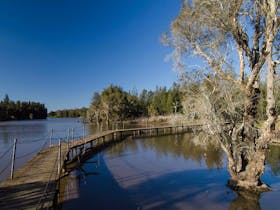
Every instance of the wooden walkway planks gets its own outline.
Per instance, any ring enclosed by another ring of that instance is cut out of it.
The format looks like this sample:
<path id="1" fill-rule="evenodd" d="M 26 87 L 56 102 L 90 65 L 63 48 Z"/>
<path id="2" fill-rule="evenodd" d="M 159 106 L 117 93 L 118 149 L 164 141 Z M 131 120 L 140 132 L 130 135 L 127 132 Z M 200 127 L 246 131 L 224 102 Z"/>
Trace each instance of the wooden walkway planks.
<path id="1" fill-rule="evenodd" d="M 35 156 L 20 169 L 15 172 L 13 180 L 9 179 L 4 182 L 0 184 L 0 209 L 33 209 L 40 208 L 39 202 L 41 199 L 42 205 L 46 208 L 52 206 L 55 193 L 56 185 L 56 181 L 58 178 L 57 160 L 58 154 L 58 147 L 54 146 L 46 149 L 40 152 Z M 62 153 L 66 153 L 66 146 L 63 146 Z M 50 192 L 46 196 L 42 197 L 45 191 Z M 47 185 L 48 189 L 45 189 Z"/>

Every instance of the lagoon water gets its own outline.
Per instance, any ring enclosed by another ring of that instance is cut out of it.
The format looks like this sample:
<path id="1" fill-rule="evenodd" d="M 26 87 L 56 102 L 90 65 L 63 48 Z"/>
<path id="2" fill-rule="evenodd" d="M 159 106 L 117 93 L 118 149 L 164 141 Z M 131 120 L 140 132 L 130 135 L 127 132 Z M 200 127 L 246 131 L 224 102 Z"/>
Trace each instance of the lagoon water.
<path id="1" fill-rule="evenodd" d="M 270 209 L 279 209 L 280 185 L 280 167 L 279 163 L 280 155 L 280 147 L 271 147 L 267 154 L 267 160 L 265 173 L 262 177 L 263 181 L 272 186 L 273 191 L 260 194 L 238 194 L 226 186 L 229 175 L 227 171 L 227 160 L 221 149 L 216 144 L 202 142 L 197 134 L 188 133 L 183 135 L 177 135 L 127 140 L 111 146 L 93 157 L 84 164 L 61 181 L 60 195 L 61 209 L 163 209 Z"/>
<path id="2" fill-rule="evenodd" d="M 273 187 L 273 191 L 260 194 L 240 195 L 225 186 L 229 177 L 227 170 L 227 160 L 221 149 L 216 145 L 201 141 L 198 134 L 189 134 L 127 140 L 111 146 L 93 157 L 80 167 L 62 180 L 61 185 L 60 201 L 64 200 L 60 207 L 64 209 L 187 209 L 279 209 L 278 200 L 280 196 L 280 146 L 271 146 L 267 152 L 266 169 L 262 180 Z M 67 141 L 68 129 L 74 128 L 74 138 L 89 134 L 95 133 L 98 129 L 93 126 L 83 124 L 80 119 L 75 118 L 69 119 L 53 119 L 41 120 L 0 122 L 0 182 L 7 178 L 10 172 L 11 153 L 14 138 L 18 138 L 15 168 L 19 168 L 43 148 L 50 145 L 50 132 L 53 128 L 52 144 L 56 144 L 60 137 Z M 136 127 L 133 125 L 127 125 L 123 127 Z M 73 137 L 71 131 L 69 139 Z"/>
<path id="3" fill-rule="evenodd" d="M 43 148 L 48 147 L 50 143 L 51 130 L 53 129 L 52 140 L 52 144 L 57 144 L 59 137 L 66 141 L 70 128 L 70 138 L 72 138 L 72 127 L 74 130 L 73 134 L 74 138 L 82 137 L 85 131 L 85 135 L 94 132 L 94 128 L 91 128 L 86 125 L 85 128 L 79 118 L 62 118 L 58 119 L 52 118 L 44 120 L 35 120 L 13 121 L 0 122 L 0 182 L 4 180 L 9 176 L 11 163 L 12 151 L 13 144 L 15 137 L 17 140 L 16 158 L 15 165 L 16 170 L 29 160 L 35 155 Z"/>
<path id="4" fill-rule="evenodd" d="M 16 153 L 15 170 L 19 168 L 34 156 L 42 149 L 46 147 L 50 146 L 50 142 L 52 145 L 58 144 L 58 140 L 61 139 L 65 141 L 83 137 L 85 135 L 93 134 L 100 131 L 110 129 L 134 127 L 137 126 L 134 124 L 130 124 L 116 123 L 107 128 L 106 126 L 96 127 L 95 125 L 85 124 L 82 123 L 82 119 L 78 118 L 49 118 L 45 120 L 32 120 L 14 121 L 10 121 L 0 122 L 0 182 L 1 182 L 9 177 L 10 173 L 12 154 L 13 145 L 15 137 L 17 140 L 17 146 Z M 52 136 L 52 140 L 50 141 L 51 131 L 53 129 Z M 138 126 L 147 126 L 147 124 L 142 125 L 137 125 Z"/>

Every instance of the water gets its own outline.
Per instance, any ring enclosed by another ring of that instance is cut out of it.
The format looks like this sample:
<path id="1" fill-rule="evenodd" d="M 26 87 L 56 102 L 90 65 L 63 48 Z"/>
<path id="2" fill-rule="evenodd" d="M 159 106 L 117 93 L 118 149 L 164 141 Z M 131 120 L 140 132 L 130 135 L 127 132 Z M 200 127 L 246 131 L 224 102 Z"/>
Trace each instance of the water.
<path id="1" fill-rule="evenodd" d="M 121 128 L 142 127 L 151 126 L 146 123 L 142 124 L 121 123 L 119 122 L 109 126 L 102 125 L 99 127 L 88 124 L 83 124 L 80 118 L 50 118 L 45 120 L 36 120 L 14 121 L 10 121 L 0 122 L 0 182 L 8 178 L 10 174 L 12 154 L 14 139 L 17 138 L 17 146 L 16 153 L 15 170 L 21 167 L 42 149 L 52 145 L 58 144 L 59 139 L 65 141 L 83 137 L 104 130 Z"/>
<path id="2" fill-rule="evenodd" d="M 18 169 L 35 155 L 42 149 L 50 145 L 50 139 L 51 131 L 53 128 L 52 144 L 57 144 L 59 137 L 66 141 L 69 136 L 69 127 L 70 129 L 70 138 L 72 138 L 72 127 L 74 130 L 73 134 L 74 138 L 82 137 L 84 135 L 95 132 L 96 128 L 85 125 L 85 127 L 79 118 L 69 118 L 55 119 L 51 118 L 46 120 L 13 121 L 4 122 L 0 122 L 0 182 L 4 180 L 9 176 L 10 172 L 11 160 L 12 154 L 12 150 L 14 139 L 17 138 L 17 147 L 16 154 L 15 169 Z"/>
<path id="3" fill-rule="evenodd" d="M 238 195 L 226 186 L 229 175 L 227 171 L 227 161 L 225 156 L 221 149 L 216 144 L 201 142 L 196 135 L 190 134 L 167 136 L 152 138 L 144 138 L 126 141 L 111 146 L 89 160 L 79 168 L 66 177 L 61 182 L 61 187 L 60 202 L 64 200 L 60 208 L 65 209 L 183 209 L 279 209 L 280 184 L 279 167 L 280 147 L 271 147 L 267 154 L 267 161 L 265 173 L 261 179 L 273 187 L 274 191 L 263 193 L 259 195 L 253 194 L 246 194 Z"/>

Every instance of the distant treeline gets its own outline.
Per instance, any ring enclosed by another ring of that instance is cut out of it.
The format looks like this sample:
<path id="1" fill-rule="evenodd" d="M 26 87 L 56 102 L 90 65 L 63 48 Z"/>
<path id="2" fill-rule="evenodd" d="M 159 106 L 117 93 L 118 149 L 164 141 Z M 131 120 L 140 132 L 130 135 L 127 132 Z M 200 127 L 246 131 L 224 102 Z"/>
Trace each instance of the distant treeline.
<path id="1" fill-rule="evenodd" d="M 189 97 L 187 94 L 186 89 L 190 88 L 198 91 L 200 86 L 204 86 L 208 83 L 205 80 L 200 83 L 186 83 L 180 84 L 174 83 L 171 88 L 161 87 L 157 87 L 155 91 L 143 89 L 139 94 L 137 90 L 125 91 L 119 86 L 113 85 L 103 89 L 101 93 L 97 92 L 94 92 L 89 108 L 71 109 L 59 110 L 50 112 L 48 116 L 60 118 L 73 117 L 71 118 L 79 117 L 86 118 L 90 121 L 98 124 L 103 123 L 107 123 L 132 119 L 136 119 L 141 117 L 160 116 L 174 114 L 184 114 L 188 118 L 192 118 L 197 117 L 198 113 L 193 113 L 185 99 Z M 266 109 L 265 111 L 266 103 L 265 99 L 266 97 L 266 93 L 265 84 L 261 83 L 260 86 L 261 93 L 260 95 L 261 99 L 258 105 L 258 119 L 262 120 L 266 118 Z M 277 114 L 280 114 L 280 92 L 277 92 L 276 97 Z"/>
<path id="2" fill-rule="evenodd" d="M 167 115 L 171 114 L 182 113 L 182 93 L 179 89 L 179 84 L 178 86 L 175 82 L 172 87 L 173 88 L 168 89 L 165 87 L 157 87 L 155 91 L 150 91 L 143 89 L 140 94 L 135 90 L 128 92 L 124 91 L 120 86 L 111 85 L 103 90 L 101 93 L 95 92 L 92 99 L 90 106 L 87 113 L 88 118 L 91 122 L 102 123 L 109 123 L 113 121 L 120 121 L 128 119 L 134 119 L 140 117 L 154 116 L 163 115 Z"/>
<path id="3" fill-rule="evenodd" d="M 10 100 L 8 95 L 5 95 L 4 99 L 0 102 L 0 121 L 15 120 L 39 119 L 46 119 L 47 117 L 47 109 L 46 109 L 44 104 L 39 103 L 35 102 L 25 102 L 17 101 L 15 102 Z"/>
<path id="4" fill-rule="evenodd" d="M 62 110 L 52 111 L 48 114 L 49 117 L 60 118 L 75 118 L 79 117 L 86 118 L 87 114 L 87 108 L 82 108 L 78 109 L 66 109 Z"/>

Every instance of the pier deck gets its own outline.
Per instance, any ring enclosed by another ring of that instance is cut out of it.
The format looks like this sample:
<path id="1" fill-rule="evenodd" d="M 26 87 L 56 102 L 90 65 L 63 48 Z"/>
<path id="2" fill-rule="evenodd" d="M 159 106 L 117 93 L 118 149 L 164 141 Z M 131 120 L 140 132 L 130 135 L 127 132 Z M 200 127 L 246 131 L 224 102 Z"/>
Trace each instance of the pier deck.
<path id="1" fill-rule="evenodd" d="M 0 184 L 0 209 L 35 209 L 40 208 L 41 201 L 44 201 L 44 205 L 43 208 L 47 208 L 52 206 L 56 190 L 56 181 L 58 178 L 58 172 L 56 167 L 57 163 L 58 151 L 57 146 L 53 146 L 44 150 L 40 152 L 35 156 L 20 169 L 16 171 L 13 179 L 9 179 L 4 182 Z M 48 195 L 44 195 L 45 192 L 48 192 Z M 63 146 L 64 150 L 67 147 Z M 67 151 L 63 151 L 64 153 Z"/>

